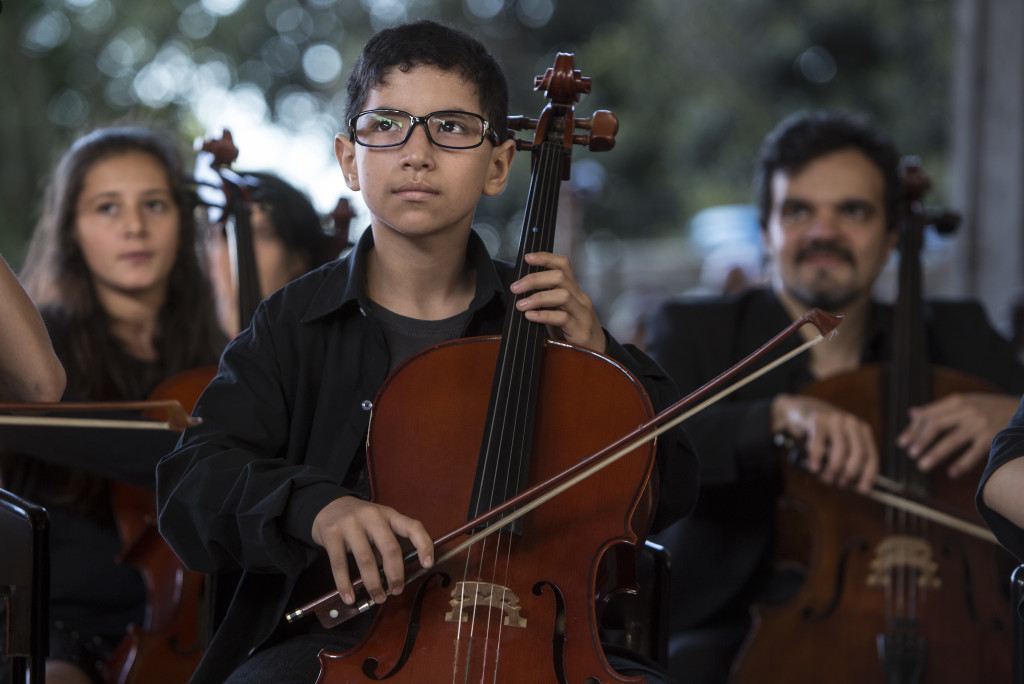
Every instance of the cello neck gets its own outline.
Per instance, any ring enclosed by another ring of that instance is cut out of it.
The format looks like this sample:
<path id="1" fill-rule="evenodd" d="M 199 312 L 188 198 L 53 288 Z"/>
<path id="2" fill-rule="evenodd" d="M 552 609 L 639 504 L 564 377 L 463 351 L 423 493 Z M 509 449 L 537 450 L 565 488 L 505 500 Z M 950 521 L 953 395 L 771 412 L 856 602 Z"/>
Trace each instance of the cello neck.
<path id="1" fill-rule="evenodd" d="M 507 307 L 470 506 L 467 519 L 473 519 L 526 489 L 530 455 L 545 328 L 527 320 L 514 303 L 531 293 L 519 293 Z M 534 142 L 520 146 L 533 150 L 531 179 L 514 276 L 517 280 L 538 269 L 526 263 L 525 254 L 553 250 L 561 182 L 567 175 L 575 125 L 572 105 L 579 96 L 577 87 L 589 92 L 589 82 L 572 69 L 572 55 L 560 54 L 546 75 L 537 79 L 537 88 L 546 87 L 552 99 L 536 122 L 518 118 L 518 123 L 536 126 L 537 133 Z"/>
<path id="2" fill-rule="evenodd" d="M 250 211 L 244 199 L 239 197 L 234 206 L 232 226 L 229 230 L 232 260 L 235 266 L 236 285 L 238 298 L 239 330 L 245 329 L 249 324 L 262 297 L 258 268 L 256 264 L 253 234 Z"/>
<path id="3" fill-rule="evenodd" d="M 901 167 L 903 197 L 898 239 L 899 265 L 899 292 L 893 311 L 893 343 L 889 379 L 886 450 L 882 465 L 884 474 L 919 495 L 926 494 L 927 478 L 918 468 L 914 467 L 897 446 L 895 438 L 906 426 L 909 420 L 909 408 L 927 403 L 932 397 L 931 372 L 928 353 L 921 256 L 924 240 L 924 232 L 930 222 L 922 199 L 931 186 L 931 181 L 924 175 L 917 158 L 906 158 Z M 956 219 L 950 224 L 955 227 Z"/>

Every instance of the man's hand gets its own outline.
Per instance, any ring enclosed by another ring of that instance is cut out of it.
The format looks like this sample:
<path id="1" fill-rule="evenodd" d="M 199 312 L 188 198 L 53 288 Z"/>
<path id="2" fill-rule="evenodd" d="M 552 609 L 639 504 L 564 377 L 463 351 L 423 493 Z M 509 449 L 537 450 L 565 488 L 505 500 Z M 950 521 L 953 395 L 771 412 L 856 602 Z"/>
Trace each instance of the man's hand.
<path id="1" fill-rule="evenodd" d="M 844 487 L 855 483 L 858 491 L 865 492 L 870 490 L 879 472 L 879 456 L 870 426 L 862 419 L 823 400 L 804 396 L 780 394 L 772 402 L 772 434 L 785 433 L 803 441 L 807 457 L 807 469 L 818 474 L 822 481 Z"/>
<path id="2" fill-rule="evenodd" d="M 910 409 L 910 422 L 897 439 L 897 444 L 906 450 L 910 458 L 915 460 L 921 470 L 926 472 L 952 457 L 957 456 L 948 469 L 948 475 L 953 478 L 959 477 L 986 458 L 995 434 L 1008 424 L 1019 404 L 1019 397 L 988 393 L 955 393 L 923 406 Z"/>
<path id="3" fill-rule="evenodd" d="M 388 594 L 400 594 L 404 584 L 403 552 L 398 537 L 408 538 L 416 549 L 422 567 L 430 567 L 433 563 L 433 542 L 421 523 L 399 513 L 392 508 L 371 503 L 353 496 L 345 496 L 331 502 L 317 514 L 312 527 L 312 539 L 328 552 L 337 589 L 344 602 L 350 606 L 355 600 L 348 560 L 348 553 L 354 558 L 364 587 L 376 603 L 383 603 Z M 387 593 L 383 588 L 380 573 L 381 566 L 387 579 Z"/>

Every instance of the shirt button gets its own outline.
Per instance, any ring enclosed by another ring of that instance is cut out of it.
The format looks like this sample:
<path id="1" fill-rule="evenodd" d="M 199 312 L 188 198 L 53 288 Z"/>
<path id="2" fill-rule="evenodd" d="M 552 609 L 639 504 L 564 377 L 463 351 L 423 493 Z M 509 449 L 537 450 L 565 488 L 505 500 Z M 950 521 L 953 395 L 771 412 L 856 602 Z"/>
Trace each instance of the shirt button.
<path id="1" fill-rule="evenodd" d="M 361 403 L 361 408 L 365 411 L 369 411 L 373 408 L 373 404 L 372 401 L 368 400 L 363 400 Z"/>

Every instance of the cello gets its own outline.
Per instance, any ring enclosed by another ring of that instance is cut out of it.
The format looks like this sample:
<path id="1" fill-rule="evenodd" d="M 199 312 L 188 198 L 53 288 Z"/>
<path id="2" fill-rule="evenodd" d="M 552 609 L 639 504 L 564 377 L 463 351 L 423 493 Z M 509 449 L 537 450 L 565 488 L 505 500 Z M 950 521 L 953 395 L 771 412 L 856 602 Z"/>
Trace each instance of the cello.
<path id="1" fill-rule="evenodd" d="M 545 330 L 509 305 L 501 338 L 469 338 L 436 346 L 410 358 L 387 379 L 378 394 L 368 437 L 367 457 L 373 501 L 396 506 L 423 523 L 432 536 L 474 518 L 523 490 L 530 483 L 543 481 L 608 441 L 608 434 L 622 434 L 653 414 L 639 380 L 606 357 L 568 344 L 544 340 Z M 343 654 L 321 653 L 321 682 L 346 682 L 387 678 L 397 681 L 423 681 L 432 670 L 475 681 L 585 681 L 639 681 L 618 675 L 608 664 L 597 641 L 598 608 L 593 597 L 608 593 L 599 583 L 601 560 L 624 546 L 631 548 L 643 534 L 653 502 L 647 483 L 654 460 L 649 446 L 644 456 L 621 460 L 591 480 L 589 492 L 574 496 L 571 507 L 545 506 L 513 522 L 491 521 L 497 532 L 434 568 L 382 605 L 367 636 L 352 650 Z M 573 104 L 590 89 L 590 81 L 573 68 L 571 55 L 559 54 L 553 67 L 534 84 L 551 100 L 537 121 L 512 117 L 509 125 L 536 128 L 534 142 L 517 141 L 517 147 L 533 151 L 533 172 L 516 269 L 517 278 L 528 272 L 524 254 L 552 249 L 560 183 L 569 173 L 569 152 L 576 141 L 596 151 L 611 149 L 618 123 L 609 111 L 582 122 L 574 118 Z M 580 414 L 589 416 L 587 432 L 577 428 Z M 411 437 L 418 446 L 415 460 L 407 457 Z M 591 135 L 574 136 L 577 125 L 592 131 Z"/>
<path id="2" fill-rule="evenodd" d="M 929 366 L 919 256 L 929 218 L 921 199 L 930 186 L 915 159 L 903 167 L 903 216 L 899 236 L 899 294 L 894 309 L 894 339 L 891 362 L 868 366 L 815 383 L 803 391 L 851 412 L 870 423 L 881 457 L 882 475 L 867 495 L 824 484 L 797 464 L 785 467 L 777 521 L 779 564 L 797 570 L 804 578 L 796 594 L 783 604 L 754 607 L 754 626 L 733 669 L 734 682 L 819 682 L 827 671 L 828 680 L 841 683 L 918 684 L 1009 681 L 1010 671 L 1009 603 L 1004 589 L 1012 562 L 983 524 L 974 507 L 974 495 L 982 464 L 953 480 L 941 468 L 922 473 L 895 442 L 907 423 L 909 409 L 955 392 L 994 392 L 990 384 L 951 369 Z M 946 213 L 935 221 L 938 228 L 954 228 L 957 220 Z"/>

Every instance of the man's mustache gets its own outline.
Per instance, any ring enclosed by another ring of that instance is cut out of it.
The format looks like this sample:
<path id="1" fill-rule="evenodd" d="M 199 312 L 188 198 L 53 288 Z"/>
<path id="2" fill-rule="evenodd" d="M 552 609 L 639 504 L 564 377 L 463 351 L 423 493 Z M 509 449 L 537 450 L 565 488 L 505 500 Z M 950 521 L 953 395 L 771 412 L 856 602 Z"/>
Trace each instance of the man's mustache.
<path id="1" fill-rule="evenodd" d="M 808 245 L 798 251 L 795 257 L 796 263 L 800 263 L 809 258 L 820 255 L 832 256 L 836 256 L 846 261 L 852 265 L 855 263 L 852 253 L 847 249 L 836 243 L 832 242 L 816 242 Z"/>

